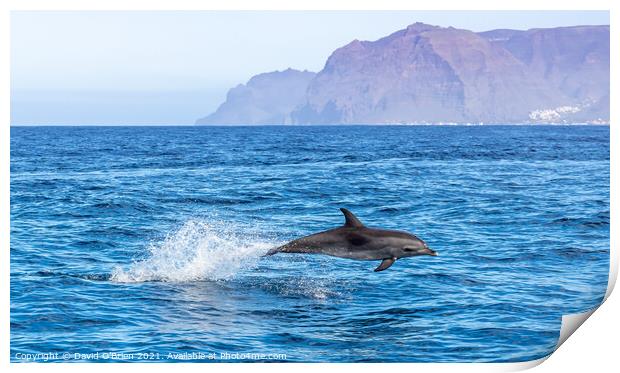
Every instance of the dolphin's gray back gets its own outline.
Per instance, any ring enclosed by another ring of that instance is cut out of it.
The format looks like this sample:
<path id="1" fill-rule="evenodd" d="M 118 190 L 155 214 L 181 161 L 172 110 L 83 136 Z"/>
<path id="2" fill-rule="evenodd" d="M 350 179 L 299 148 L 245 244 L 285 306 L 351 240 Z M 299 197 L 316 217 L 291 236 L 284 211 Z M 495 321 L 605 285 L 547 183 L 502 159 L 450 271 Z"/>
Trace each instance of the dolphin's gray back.
<path id="1" fill-rule="evenodd" d="M 367 260 L 382 259 L 391 254 L 382 252 L 381 248 L 387 246 L 387 242 L 382 242 L 381 234 L 377 235 L 379 230 L 362 227 L 362 228 L 345 226 L 299 238 L 279 247 L 270 250 L 266 255 L 272 255 L 278 253 L 294 253 L 317 254 L 323 254 L 346 258 Z"/>
<path id="2" fill-rule="evenodd" d="M 343 246 L 344 243 L 338 231 L 342 228 L 340 228 L 330 230 L 302 237 L 289 242 L 284 245 L 280 246 L 269 251 L 266 255 L 272 255 L 276 253 L 323 253 L 326 248 Z"/>

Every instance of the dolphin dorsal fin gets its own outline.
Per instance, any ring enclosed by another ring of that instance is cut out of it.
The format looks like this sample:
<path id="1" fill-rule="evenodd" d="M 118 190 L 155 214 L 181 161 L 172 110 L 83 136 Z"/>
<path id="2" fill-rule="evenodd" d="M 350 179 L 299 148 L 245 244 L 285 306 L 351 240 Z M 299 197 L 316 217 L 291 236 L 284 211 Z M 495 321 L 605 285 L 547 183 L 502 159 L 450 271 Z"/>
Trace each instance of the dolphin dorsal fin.
<path id="1" fill-rule="evenodd" d="M 347 227 L 362 227 L 364 226 L 362 222 L 351 212 L 345 208 L 340 208 L 345 217 L 345 222 L 344 226 Z"/>

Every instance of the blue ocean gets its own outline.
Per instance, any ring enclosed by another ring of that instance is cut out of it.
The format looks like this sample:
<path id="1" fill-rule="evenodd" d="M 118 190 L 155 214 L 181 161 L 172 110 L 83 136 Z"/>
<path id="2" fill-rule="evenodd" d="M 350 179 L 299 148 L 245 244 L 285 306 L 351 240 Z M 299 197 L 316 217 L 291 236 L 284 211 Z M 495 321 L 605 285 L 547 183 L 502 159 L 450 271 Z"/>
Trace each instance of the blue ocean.
<path id="1" fill-rule="evenodd" d="M 290 126 L 220 127 L 11 127 L 10 222 L 10 333 L 11 361 L 217 362 L 262 361 L 313 362 L 516 362 L 540 358 L 552 353 L 558 339 L 562 315 L 591 309 L 601 303 L 606 290 L 609 265 L 609 127 L 605 126 Z M 345 221 L 338 208 L 347 207 L 368 226 L 412 231 L 440 255 L 400 259 L 385 272 L 372 272 L 380 262 L 288 253 L 262 258 L 263 253 L 296 237 L 340 226 Z"/>

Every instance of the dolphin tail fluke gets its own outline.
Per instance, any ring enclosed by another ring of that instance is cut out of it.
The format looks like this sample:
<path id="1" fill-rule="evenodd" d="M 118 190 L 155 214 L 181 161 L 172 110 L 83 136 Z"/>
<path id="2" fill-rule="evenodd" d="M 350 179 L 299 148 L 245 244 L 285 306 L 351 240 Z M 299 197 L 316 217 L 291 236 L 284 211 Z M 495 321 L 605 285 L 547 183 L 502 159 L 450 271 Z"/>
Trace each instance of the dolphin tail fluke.
<path id="1" fill-rule="evenodd" d="M 383 259 L 383 260 L 379 266 L 373 271 L 377 272 L 382 271 L 388 268 L 395 262 L 396 258 L 385 258 L 387 259 Z"/>
<path id="2" fill-rule="evenodd" d="M 283 252 L 283 246 L 278 246 L 280 247 L 273 248 L 271 249 L 265 254 L 262 256 L 271 256 L 278 253 Z"/>
<path id="3" fill-rule="evenodd" d="M 262 255 L 263 257 L 267 256 L 271 256 L 279 252 L 278 248 L 275 248 L 271 249 L 266 253 L 263 255 Z"/>

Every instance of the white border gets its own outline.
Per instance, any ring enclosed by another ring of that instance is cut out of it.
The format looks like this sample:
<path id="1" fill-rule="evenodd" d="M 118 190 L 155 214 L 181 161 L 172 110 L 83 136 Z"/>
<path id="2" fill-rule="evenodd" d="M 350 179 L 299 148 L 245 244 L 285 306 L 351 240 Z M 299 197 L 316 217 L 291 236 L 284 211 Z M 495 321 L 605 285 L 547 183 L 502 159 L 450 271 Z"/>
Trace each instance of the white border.
<path id="1" fill-rule="evenodd" d="M 0 94 L 0 112 L 4 122 L 0 129 L 0 152 L 3 159 L 0 164 L 2 200 L 0 219 L 0 235 L 4 242 L 1 259 L 2 271 L 5 277 L 1 287 L 3 304 L 2 319 L 3 336 L 1 343 L 0 362 L 11 369 L 29 371 L 42 367 L 48 371 L 81 371 L 85 368 L 83 364 L 9 364 L 10 351 L 9 324 L 9 274 L 10 192 L 9 188 L 10 146 L 10 74 L 9 55 L 10 10 L 242 10 L 484 10 L 611 10 L 611 43 L 612 47 L 611 78 L 612 83 L 611 102 L 618 102 L 617 87 L 618 42 L 616 1 L 590 0 L 586 2 L 547 0 L 502 1 L 472 0 L 465 2 L 454 0 L 435 0 L 431 2 L 395 0 L 370 1 L 362 0 L 352 2 L 332 0 L 300 0 L 296 1 L 264 0 L 260 2 L 248 0 L 234 0 L 214 2 L 195 0 L 116 0 L 98 1 L 58 0 L 54 1 L 34 0 L 6 0 L 0 3 L 0 80 L 2 84 Z M 616 198 L 611 193 L 611 228 L 610 245 L 611 255 L 609 285 L 606 296 L 606 301 L 587 323 L 589 327 L 578 330 L 575 337 L 569 340 L 538 369 L 542 371 L 574 371 L 596 367 L 607 370 L 617 364 L 614 346 L 617 339 L 619 302 L 614 298 L 608 299 L 616 282 L 618 260 L 613 227 L 616 217 Z M 330 370 L 354 369 L 364 371 L 389 369 L 399 371 L 421 370 L 426 371 L 457 371 L 461 372 L 510 371 L 526 369 L 538 365 L 546 359 L 531 362 L 508 364 L 391 364 L 258 364 L 213 364 L 206 367 L 201 364 L 183 364 L 177 368 L 201 371 L 205 369 L 229 370 L 246 369 L 272 371 L 325 369 Z M 618 132 L 614 126 L 618 115 L 612 104 L 611 111 L 611 191 L 615 188 L 617 171 L 613 160 L 617 158 L 613 144 L 618 144 Z M 171 369 L 169 364 L 123 364 L 114 368 L 123 370 L 149 367 L 149 371 L 161 371 Z M 87 370 L 103 370 L 105 365 L 89 364 Z"/>

